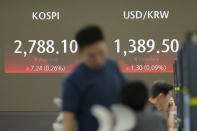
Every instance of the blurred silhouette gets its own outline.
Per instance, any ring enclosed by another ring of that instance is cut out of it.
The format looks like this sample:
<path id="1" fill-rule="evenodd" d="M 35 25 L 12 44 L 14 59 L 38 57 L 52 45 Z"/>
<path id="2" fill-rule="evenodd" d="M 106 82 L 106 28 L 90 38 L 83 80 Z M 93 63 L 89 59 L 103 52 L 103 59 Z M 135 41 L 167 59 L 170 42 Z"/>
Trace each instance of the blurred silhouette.
<path id="1" fill-rule="evenodd" d="M 124 105 L 119 104 L 115 104 L 111 106 L 111 111 L 104 107 L 100 105 L 94 105 L 91 110 L 92 114 L 96 117 L 99 123 L 99 127 L 97 131 L 129 131 L 133 129 L 136 125 L 136 118 L 135 114 L 131 109 Z"/>
<path id="2" fill-rule="evenodd" d="M 164 120 L 164 122 L 167 121 L 166 123 L 169 131 L 172 131 L 174 127 L 176 111 L 175 113 L 175 105 L 174 100 L 172 96 L 173 92 L 173 85 L 171 85 L 165 82 L 166 81 L 159 80 L 154 83 L 151 90 L 151 97 L 149 99 L 150 103 L 152 103 L 152 106 L 153 110 L 156 110 L 160 112 Z"/>
<path id="3" fill-rule="evenodd" d="M 148 102 L 148 91 L 146 86 L 141 82 L 135 81 L 137 82 L 130 82 L 126 84 L 121 88 L 120 92 L 120 96 L 121 104 L 115 104 L 111 106 L 111 111 L 106 108 L 100 105 L 96 105 L 92 107 L 92 114 L 96 117 L 99 122 L 99 126 L 98 131 L 164 131 L 165 127 L 162 121 L 162 119 L 158 112 L 146 111 L 146 105 Z"/>
<path id="4" fill-rule="evenodd" d="M 165 127 L 160 116 L 157 112 L 148 111 L 146 110 L 146 106 L 148 103 L 148 90 L 145 84 L 139 81 L 133 81 L 135 82 L 130 82 L 126 84 L 121 88 L 120 93 L 120 99 L 122 104 L 126 105 L 135 111 L 136 119 L 137 119 L 137 123 L 135 127 L 132 131 L 164 131 L 165 129 Z"/>
<path id="5" fill-rule="evenodd" d="M 63 81 L 62 94 L 62 110 L 64 115 L 63 120 L 64 127 L 66 131 L 76 131 L 76 126 L 75 121 L 76 119 L 78 130 L 81 131 L 96 131 L 98 127 L 98 123 L 94 116 L 91 114 L 90 110 L 92 106 L 97 104 L 102 105 L 108 108 L 112 105 L 119 102 L 119 88 L 127 81 L 120 72 L 117 64 L 114 60 L 107 58 L 107 45 L 103 34 L 101 30 L 98 26 L 91 26 L 86 27 L 82 29 L 76 34 L 76 38 L 79 48 L 78 53 L 82 60 L 82 63 L 77 66 Z"/>

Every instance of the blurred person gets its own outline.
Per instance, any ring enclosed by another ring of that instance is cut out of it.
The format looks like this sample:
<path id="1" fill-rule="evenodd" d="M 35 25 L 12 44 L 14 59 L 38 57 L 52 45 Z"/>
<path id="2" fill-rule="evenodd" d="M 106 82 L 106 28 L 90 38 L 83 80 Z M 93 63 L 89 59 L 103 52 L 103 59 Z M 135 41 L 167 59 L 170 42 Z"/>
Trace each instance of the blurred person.
<path id="1" fill-rule="evenodd" d="M 120 90 L 120 102 L 124 105 L 126 105 L 135 111 L 137 120 L 137 124 L 135 128 L 131 131 L 164 131 L 166 128 L 162 121 L 162 119 L 159 113 L 154 112 L 150 111 L 147 111 L 146 108 L 147 107 L 149 94 L 148 93 L 148 89 L 145 84 L 139 81 L 134 81 L 136 82 L 130 82 L 124 85 Z"/>
<path id="2" fill-rule="evenodd" d="M 82 63 L 77 66 L 63 81 L 62 96 L 62 110 L 64 114 L 63 124 L 64 124 L 65 131 L 74 131 L 78 128 L 79 131 L 96 131 L 98 127 L 98 123 L 96 119 L 92 115 L 90 111 L 91 107 L 96 104 L 99 104 L 109 108 L 111 105 L 119 102 L 119 88 L 127 81 L 122 74 L 121 74 L 117 64 L 114 60 L 107 58 L 107 44 L 105 40 L 104 36 L 100 28 L 97 26 L 91 25 L 93 26 L 88 26 L 83 28 L 76 34 L 76 38 L 79 48 L 78 53 L 82 60 Z M 78 126 L 74 125 L 76 120 L 77 125 Z"/>
<path id="3" fill-rule="evenodd" d="M 168 130 L 171 131 L 173 131 L 175 119 L 175 104 L 174 100 L 172 96 L 173 91 L 173 87 L 172 85 L 167 83 L 164 81 L 156 81 L 153 85 L 151 91 L 151 96 L 149 100 L 152 105 L 153 110 L 157 110 L 157 111 L 161 112 L 161 113 L 165 120 L 166 118 L 167 120 Z"/>

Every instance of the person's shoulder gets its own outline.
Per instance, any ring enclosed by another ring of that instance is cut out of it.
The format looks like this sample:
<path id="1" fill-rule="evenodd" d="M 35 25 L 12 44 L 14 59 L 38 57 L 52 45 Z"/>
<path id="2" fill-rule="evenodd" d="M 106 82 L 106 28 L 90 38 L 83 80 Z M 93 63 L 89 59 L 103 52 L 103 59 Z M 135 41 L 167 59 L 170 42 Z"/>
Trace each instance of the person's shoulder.
<path id="1" fill-rule="evenodd" d="M 70 75 L 74 76 L 78 74 L 81 74 L 84 70 L 84 63 L 81 63 L 77 66 L 76 66 L 70 74 Z"/>
<path id="2" fill-rule="evenodd" d="M 153 121 L 161 121 L 162 120 L 161 117 L 160 113 L 156 111 L 144 111 L 144 117 L 146 117 L 152 120 Z"/>
<path id="3" fill-rule="evenodd" d="M 146 128 L 147 130 L 156 131 L 164 131 L 164 127 L 163 122 L 161 117 L 158 113 L 151 111 L 145 111 L 141 112 L 136 115 L 138 120 L 138 127 L 141 126 L 139 127 Z"/>
<path id="4" fill-rule="evenodd" d="M 83 63 L 81 63 L 73 69 L 71 73 L 65 75 L 64 80 L 66 81 L 70 80 L 68 81 L 73 81 L 79 78 L 83 71 Z"/>
<path id="5" fill-rule="evenodd" d="M 117 63 L 114 59 L 110 58 L 107 58 L 107 62 L 111 64 L 117 64 Z"/>
<path id="6" fill-rule="evenodd" d="M 144 113 L 145 115 L 152 116 L 158 116 L 158 112 L 156 111 L 148 111 L 150 110 L 146 111 L 145 109 Z"/>
<path id="7" fill-rule="evenodd" d="M 107 60 L 106 60 L 108 65 L 116 67 L 118 66 L 117 62 L 113 59 L 111 58 L 107 58 Z"/>

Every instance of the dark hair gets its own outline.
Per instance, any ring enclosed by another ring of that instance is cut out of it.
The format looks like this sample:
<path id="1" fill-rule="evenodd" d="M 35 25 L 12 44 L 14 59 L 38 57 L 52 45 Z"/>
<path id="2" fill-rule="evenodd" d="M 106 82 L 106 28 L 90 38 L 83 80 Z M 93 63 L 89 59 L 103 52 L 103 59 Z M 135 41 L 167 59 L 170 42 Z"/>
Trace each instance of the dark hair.
<path id="1" fill-rule="evenodd" d="M 135 81 L 137 82 L 130 82 L 124 85 L 120 90 L 120 99 L 121 103 L 128 106 L 133 109 L 137 111 L 142 111 L 144 109 L 145 105 L 148 100 L 148 90 L 145 84 L 139 81 Z"/>
<path id="2" fill-rule="evenodd" d="M 164 93 L 162 94 L 167 95 L 171 89 L 172 91 L 173 89 L 173 85 L 169 84 L 164 81 L 158 81 L 154 83 L 152 87 L 151 92 L 152 98 L 153 98 L 157 97 L 160 93 Z"/>
<path id="3" fill-rule="evenodd" d="M 81 31 L 80 29 L 76 35 L 76 40 L 80 48 L 82 48 L 86 46 L 94 44 L 94 43 L 99 41 L 104 40 L 104 37 L 101 29 L 97 26 L 93 25 L 94 26 L 87 26 L 84 28 L 81 29 Z"/>

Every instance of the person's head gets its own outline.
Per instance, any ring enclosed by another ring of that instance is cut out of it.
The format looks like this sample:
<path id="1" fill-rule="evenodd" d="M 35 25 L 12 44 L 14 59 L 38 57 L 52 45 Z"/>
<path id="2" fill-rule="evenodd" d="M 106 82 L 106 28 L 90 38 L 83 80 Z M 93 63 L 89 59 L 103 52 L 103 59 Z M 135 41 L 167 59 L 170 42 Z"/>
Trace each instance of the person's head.
<path id="1" fill-rule="evenodd" d="M 77 32 L 76 36 L 76 40 L 78 44 L 79 48 L 79 54 L 84 61 L 87 66 L 94 69 L 98 69 L 102 67 L 104 65 L 107 52 L 107 47 L 103 33 L 101 29 L 97 26 L 85 26 L 87 27 L 83 28 Z"/>
<path id="2" fill-rule="evenodd" d="M 136 82 L 129 82 L 123 86 L 121 87 L 120 92 L 120 102 L 123 104 L 128 106 L 136 111 L 143 111 L 145 107 L 148 100 L 148 90 L 145 84 L 139 81 L 134 81 Z"/>
<path id="3" fill-rule="evenodd" d="M 173 87 L 172 85 L 167 83 L 164 81 L 156 81 L 153 85 L 151 91 L 151 99 L 153 99 L 155 103 L 152 104 L 154 104 L 158 107 L 156 108 L 159 108 L 159 110 L 167 110 L 169 105 L 169 101 L 172 96 Z"/>

